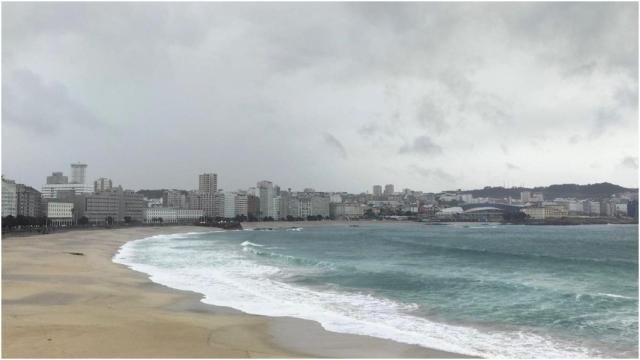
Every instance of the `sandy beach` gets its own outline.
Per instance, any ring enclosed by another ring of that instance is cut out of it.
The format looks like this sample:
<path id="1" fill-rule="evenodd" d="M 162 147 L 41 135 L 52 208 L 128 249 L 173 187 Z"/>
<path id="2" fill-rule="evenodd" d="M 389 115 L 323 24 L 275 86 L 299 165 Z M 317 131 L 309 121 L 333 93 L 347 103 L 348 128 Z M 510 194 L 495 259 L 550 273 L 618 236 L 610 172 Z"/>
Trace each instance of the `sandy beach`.
<path id="1" fill-rule="evenodd" d="M 325 331 L 318 323 L 292 318 L 273 318 L 242 313 L 232 309 L 207 305 L 201 302 L 199 294 L 171 289 L 151 282 L 147 276 L 112 262 L 112 257 L 125 242 L 158 234 L 179 233 L 210 230 L 202 227 L 181 226 L 177 227 L 141 227 L 124 229 L 73 231 L 24 237 L 10 237 L 2 239 L 2 353 L 3 357 L 204 357 L 431 357 L 460 357 L 460 355 L 364 336 L 340 334 Z M 310 226 L 312 222 L 298 223 L 273 223 L 281 226 Z M 275 227 L 266 223 L 255 223 L 256 227 Z"/>

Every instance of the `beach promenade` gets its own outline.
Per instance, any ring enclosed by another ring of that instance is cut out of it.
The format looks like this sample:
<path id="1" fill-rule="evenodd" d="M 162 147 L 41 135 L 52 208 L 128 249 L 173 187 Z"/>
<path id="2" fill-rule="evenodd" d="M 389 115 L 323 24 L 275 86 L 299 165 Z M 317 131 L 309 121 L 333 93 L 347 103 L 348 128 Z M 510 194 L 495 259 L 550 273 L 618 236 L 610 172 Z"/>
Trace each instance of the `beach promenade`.
<path id="1" fill-rule="evenodd" d="M 206 305 L 200 302 L 200 294 L 171 289 L 151 282 L 145 275 L 112 262 L 112 257 L 120 246 L 130 240 L 161 234 L 212 230 L 203 227 L 182 226 L 154 228 L 144 227 L 124 229 L 80 231 L 2 239 L 2 357 L 293 357 L 458 357 L 458 355 L 364 336 L 338 334 L 326 331 L 314 322 L 289 318 L 273 318 L 245 314 L 231 309 Z"/>

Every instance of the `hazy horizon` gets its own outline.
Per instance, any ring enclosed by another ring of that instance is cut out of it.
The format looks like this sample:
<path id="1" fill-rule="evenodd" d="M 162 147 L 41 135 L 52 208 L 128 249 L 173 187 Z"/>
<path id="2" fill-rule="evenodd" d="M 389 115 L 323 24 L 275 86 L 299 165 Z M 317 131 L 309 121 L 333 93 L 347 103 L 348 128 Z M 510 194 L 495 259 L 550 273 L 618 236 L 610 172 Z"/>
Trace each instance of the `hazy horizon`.
<path id="1" fill-rule="evenodd" d="M 69 175 L 69 164 L 80 160 L 88 165 L 88 181 L 107 176 L 116 185 L 134 189 L 197 188 L 198 173 L 217 172 L 221 189 L 230 190 L 249 187 L 266 178 L 284 188 L 364 193 L 376 184 L 433 192 L 449 189 L 477 189 L 487 186 L 547 186 L 551 184 L 609 182 L 629 188 L 638 188 L 638 3 L 49 3 L 2 3 L 2 51 L 2 174 L 39 189 L 54 170 Z"/>

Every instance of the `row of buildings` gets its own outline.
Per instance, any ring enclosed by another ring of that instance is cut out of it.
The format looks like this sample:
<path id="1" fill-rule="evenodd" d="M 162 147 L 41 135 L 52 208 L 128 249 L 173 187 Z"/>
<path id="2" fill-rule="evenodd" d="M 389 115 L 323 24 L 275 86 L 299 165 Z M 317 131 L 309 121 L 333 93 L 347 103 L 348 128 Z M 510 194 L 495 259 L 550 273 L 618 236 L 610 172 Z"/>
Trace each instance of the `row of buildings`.
<path id="1" fill-rule="evenodd" d="M 67 177 L 61 172 L 53 172 L 39 191 L 29 186 L 8 179 L 2 178 L 2 216 L 23 216 L 33 218 L 46 217 L 60 224 L 80 222 L 96 224 L 127 222 L 172 223 L 201 221 L 205 219 L 270 220 L 315 219 L 320 218 L 353 219 L 365 217 L 410 216 L 426 219 L 484 221 L 495 221 L 499 218 L 520 213 L 534 219 L 544 219 L 573 216 L 637 217 L 637 193 L 617 194 L 605 199 L 588 199 L 558 198 L 546 201 L 540 192 L 523 191 L 517 199 L 509 197 L 501 199 L 482 197 L 476 198 L 471 193 L 460 191 L 429 193 L 404 189 L 400 192 L 395 192 L 393 184 L 374 185 L 372 193 L 320 192 L 308 187 L 301 191 L 283 190 L 277 185 L 265 180 L 257 182 L 256 186 L 235 191 L 224 191 L 218 188 L 218 174 L 206 173 L 198 175 L 198 188 L 194 190 L 164 190 L 160 196 L 146 198 L 142 193 L 124 189 L 120 186 L 113 186 L 112 179 L 100 177 L 91 184 L 87 182 L 87 164 L 75 163 L 71 165 L 71 176 Z"/>

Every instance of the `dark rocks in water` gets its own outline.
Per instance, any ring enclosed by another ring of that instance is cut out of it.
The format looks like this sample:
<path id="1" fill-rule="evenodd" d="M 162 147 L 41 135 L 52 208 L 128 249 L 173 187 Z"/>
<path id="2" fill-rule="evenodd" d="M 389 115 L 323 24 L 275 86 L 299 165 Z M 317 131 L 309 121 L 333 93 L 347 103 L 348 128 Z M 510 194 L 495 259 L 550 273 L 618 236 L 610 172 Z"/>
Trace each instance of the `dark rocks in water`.
<path id="1" fill-rule="evenodd" d="M 84 253 L 78 252 L 67 252 L 68 254 L 73 255 L 80 256 L 84 256 Z"/>

